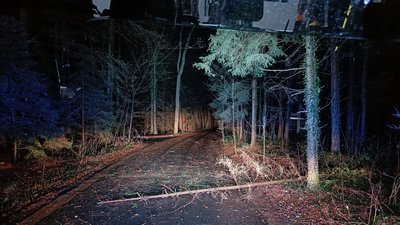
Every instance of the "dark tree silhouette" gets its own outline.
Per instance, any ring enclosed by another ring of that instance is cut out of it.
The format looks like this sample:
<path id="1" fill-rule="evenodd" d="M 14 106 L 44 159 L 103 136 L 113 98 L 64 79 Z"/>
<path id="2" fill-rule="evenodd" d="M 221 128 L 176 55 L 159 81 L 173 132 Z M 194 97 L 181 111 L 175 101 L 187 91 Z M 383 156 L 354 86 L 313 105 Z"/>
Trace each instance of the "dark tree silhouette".
<path id="1" fill-rule="evenodd" d="M 56 130 L 57 114 L 52 105 L 51 100 L 48 96 L 47 91 L 46 82 L 42 74 L 35 72 L 30 69 L 32 62 L 29 58 L 28 38 L 23 25 L 11 17 L 0 17 L 0 33 L 5 35 L 0 36 L 0 49 L 2 49 L 0 56 L 0 133 L 13 143 L 14 161 L 17 159 L 17 153 L 18 145 L 21 141 L 28 140 L 37 135 L 52 135 Z"/>

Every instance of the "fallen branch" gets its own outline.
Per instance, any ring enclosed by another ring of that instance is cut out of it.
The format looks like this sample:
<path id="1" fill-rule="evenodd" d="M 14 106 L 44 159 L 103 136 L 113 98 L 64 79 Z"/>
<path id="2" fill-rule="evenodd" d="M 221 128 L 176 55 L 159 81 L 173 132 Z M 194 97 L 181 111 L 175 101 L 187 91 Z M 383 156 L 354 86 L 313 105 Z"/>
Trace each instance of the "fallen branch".
<path id="1" fill-rule="evenodd" d="M 249 188 L 267 185 L 276 184 L 287 182 L 293 182 L 303 180 L 303 178 L 299 178 L 295 179 L 286 179 L 273 181 L 269 181 L 256 183 L 252 183 L 232 186 L 202 189 L 194 190 L 164 194 L 148 196 L 144 196 L 131 198 L 112 200 L 106 201 L 102 201 L 97 203 L 98 205 L 114 203 L 117 203 L 129 201 L 134 201 L 145 200 L 161 198 L 176 197 L 178 196 L 185 195 L 203 193 L 218 191 L 238 190 L 239 189 Z"/>

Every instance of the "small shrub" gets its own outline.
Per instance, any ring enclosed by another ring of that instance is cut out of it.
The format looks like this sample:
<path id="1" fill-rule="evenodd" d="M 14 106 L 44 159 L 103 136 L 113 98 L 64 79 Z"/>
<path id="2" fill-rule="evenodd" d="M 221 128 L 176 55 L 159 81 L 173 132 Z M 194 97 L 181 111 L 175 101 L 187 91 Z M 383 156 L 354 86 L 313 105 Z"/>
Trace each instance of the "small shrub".
<path id="1" fill-rule="evenodd" d="M 46 150 L 54 151 L 67 150 L 72 150 L 73 143 L 65 137 L 61 136 L 62 137 L 57 137 L 47 140 L 44 144 L 44 148 L 45 146 Z"/>
<path id="2" fill-rule="evenodd" d="M 42 143 L 36 138 L 31 142 L 29 142 L 22 144 L 24 145 L 20 147 L 20 149 L 26 151 L 25 159 L 37 159 L 47 157 L 46 152 L 45 154 L 45 149 Z"/>

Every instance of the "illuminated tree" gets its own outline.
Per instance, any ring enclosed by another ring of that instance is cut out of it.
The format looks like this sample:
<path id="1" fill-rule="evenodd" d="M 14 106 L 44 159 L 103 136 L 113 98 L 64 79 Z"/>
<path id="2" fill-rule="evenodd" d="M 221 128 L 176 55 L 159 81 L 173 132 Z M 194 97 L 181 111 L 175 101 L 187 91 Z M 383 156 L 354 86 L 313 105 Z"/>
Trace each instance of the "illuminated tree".
<path id="1" fill-rule="evenodd" d="M 228 73 L 234 76 L 244 77 L 248 76 L 252 76 L 252 112 L 251 144 L 253 147 L 256 143 L 256 124 L 257 94 L 256 90 L 257 84 L 257 78 L 264 75 L 264 70 L 274 64 L 276 59 L 277 58 L 285 55 L 279 46 L 279 42 L 277 37 L 273 35 L 265 33 L 259 33 L 239 31 L 218 30 L 216 34 L 210 37 L 209 51 L 208 55 L 200 58 L 202 62 L 194 64 L 197 69 L 203 69 L 208 76 L 215 76 L 212 65 L 216 63 L 222 65 L 227 69 Z"/>
<path id="2" fill-rule="evenodd" d="M 211 84 L 210 85 L 210 89 L 214 94 L 214 99 L 210 105 L 214 110 L 214 114 L 215 118 L 219 120 L 220 124 L 220 128 L 224 142 L 225 130 L 226 125 L 230 126 L 232 134 L 234 146 L 236 150 L 237 143 L 241 140 L 240 135 L 244 132 L 240 130 L 244 127 L 241 125 L 248 113 L 246 109 L 248 104 L 249 98 L 249 94 L 248 90 L 249 86 L 250 86 L 246 80 L 241 79 L 241 80 L 230 76 L 223 75 L 216 77 L 210 77 Z"/>
<path id="3" fill-rule="evenodd" d="M 176 89 L 175 96 L 175 107 L 174 128 L 174 134 L 177 134 L 179 130 L 179 124 L 180 104 L 180 103 L 181 81 L 185 65 L 187 51 L 189 47 L 189 43 L 194 29 L 194 27 L 191 28 L 186 38 L 184 45 L 183 44 L 183 27 L 182 27 L 180 32 L 179 41 L 178 51 L 179 55 L 178 54 L 177 69 Z"/>
<path id="4" fill-rule="evenodd" d="M 305 91 L 306 115 L 307 115 L 306 121 L 307 139 L 307 162 L 308 166 L 307 183 L 309 188 L 314 190 L 317 186 L 319 181 L 318 168 L 318 151 L 320 131 L 319 124 L 319 87 L 319 83 L 317 75 L 317 66 L 315 53 L 317 44 L 316 43 L 315 37 L 309 36 L 305 36 L 305 43 L 306 51 L 305 62 L 306 66 L 305 83 L 306 88 Z"/>

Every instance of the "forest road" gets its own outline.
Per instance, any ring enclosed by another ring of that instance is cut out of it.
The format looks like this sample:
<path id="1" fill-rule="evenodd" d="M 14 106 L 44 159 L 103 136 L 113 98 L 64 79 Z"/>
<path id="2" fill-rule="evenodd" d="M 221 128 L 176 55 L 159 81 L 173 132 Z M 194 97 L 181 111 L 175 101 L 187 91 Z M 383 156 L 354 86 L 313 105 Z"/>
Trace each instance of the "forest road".
<path id="1" fill-rule="evenodd" d="M 160 194 L 169 192 L 198 189 L 227 185 L 231 182 L 227 178 L 227 172 L 223 167 L 216 164 L 218 156 L 222 155 L 223 151 L 218 134 L 214 132 L 200 132 L 182 135 L 158 142 L 153 143 L 135 152 L 119 162 L 97 174 L 91 180 L 82 184 L 57 203 L 57 200 L 31 217 L 26 219 L 22 224 L 62 224 L 66 225 L 73 224 L 186 224 L 250 224 L 254 225 L 267 224 L 254 205 L 246 199 L 246 190 L 237 191 L 205 193 L 175 197 L 152 199 L 145 201 L 126 201 L 115 203 L 97 204 L 102 201 Z"/>

